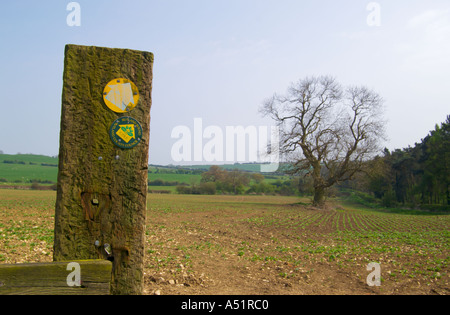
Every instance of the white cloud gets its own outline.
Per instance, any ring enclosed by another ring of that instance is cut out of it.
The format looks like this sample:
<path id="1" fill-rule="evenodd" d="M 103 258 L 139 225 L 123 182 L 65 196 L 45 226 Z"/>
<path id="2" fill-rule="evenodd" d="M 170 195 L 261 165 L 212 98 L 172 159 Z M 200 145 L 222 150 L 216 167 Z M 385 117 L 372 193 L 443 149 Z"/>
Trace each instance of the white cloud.
<path id="1" fill-rule="evenodd" d="M 357 41 L 361 40 L 366 39 L 370 36 L 368 31 L 362 31 L 348 32 L 344 31 L 337 34 L 338 38 L 353 41 Z"/>
<path id="2" fill-rule="evenodd" d="M 227 60 L 235 62 L 239 59 L 243 59 L 246 61 L 251 60 L 252 63 L 256 63 L 262 61 L 270 52 L 271 46 L 269 41 L 265 39 L 255 40 L 239 40 L 234 37 L 230 38 L 232 39 L 212 42 L 211 41 L 210 45 L 212 52 L 211 56 L 215 60 L 220 60 L 224 61 Z"/>
<path id="3" fill-rule="evenodd" d="M 409 40 L 405 42 L 404 40 L 397 44 L 397 51 L 405 54 L 405 65 L 413 69 L 420 69 L 430 71 L 438 70 L 442 73 L 442 68 L 450 66 L 450 10 L 429 10 L 410 19 L 406 25 L 406 30 Z"/>
<path id="4" fill-rule="evenodd" d="M 447 10 L 428 10 L 410 19 L 407 23 L 407 28 L 410 29 L 426 28 L 430 29 L 434 29 L 442 27 L 448 27 L 449 11 Z"/>

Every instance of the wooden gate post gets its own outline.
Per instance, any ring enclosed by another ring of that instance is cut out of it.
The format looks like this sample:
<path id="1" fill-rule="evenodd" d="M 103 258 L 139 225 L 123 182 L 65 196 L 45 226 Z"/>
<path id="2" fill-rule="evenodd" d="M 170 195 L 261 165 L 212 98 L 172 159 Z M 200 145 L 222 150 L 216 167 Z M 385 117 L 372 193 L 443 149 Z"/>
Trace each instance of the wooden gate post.
<path id="1" fill-rule="evenodd" d="M 60 261 L 94 259 L 107 259 L 113 262 L 111 294 L 143 294 L 143 281 L 144 241 L 146 213 L 151 99 L 152 83 L 153 53 L 140 51 L 71 45 L 67 45 L 65 50 L 58 179 L 55 215 L 54 261 Z"/>

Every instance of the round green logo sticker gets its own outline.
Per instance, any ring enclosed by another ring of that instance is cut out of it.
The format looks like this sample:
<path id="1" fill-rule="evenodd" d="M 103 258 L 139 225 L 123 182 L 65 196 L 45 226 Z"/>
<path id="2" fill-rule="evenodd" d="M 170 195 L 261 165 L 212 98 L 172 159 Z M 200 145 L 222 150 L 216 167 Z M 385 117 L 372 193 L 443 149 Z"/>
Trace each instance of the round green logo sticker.
<path id="1" fill-rule="evenodd" d="M 133 118 L 129 117 L 121 117 L 115 121 L 112 125 L 110 129 L 110 136 L 113 143 L 120 148 L 125 149 L 129 149 L 133 148 L 141 142 L 143 132 L 142 128 L 139 122 Z"/>

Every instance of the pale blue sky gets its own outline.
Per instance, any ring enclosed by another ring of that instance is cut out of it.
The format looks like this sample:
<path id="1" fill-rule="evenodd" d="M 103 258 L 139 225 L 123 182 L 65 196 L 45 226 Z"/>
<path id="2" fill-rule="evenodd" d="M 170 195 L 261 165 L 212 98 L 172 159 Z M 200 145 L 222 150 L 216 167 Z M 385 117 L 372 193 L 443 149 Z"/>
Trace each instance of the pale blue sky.
<path id="1" fill-rule="evenodd" d="M 446 0 L 413 1 L 409 0 L 377 1 L 381 9 L 381 26 L 370 27 L 367 23 L 369 1 L 359 0 L 334 1 L 300 0 L 127 0 L 81 0 L 81 26 L 69 27 L 66 22 L 68 1 L 62 0 L 17 0 L 4 2 L 0 11 L 0 87 L 1 99 L 0 150 L 13 155 L 18 152 L 51 155 L 58 155 L 64 47 L 68 43 L 150 51 L 155 54 L 151 132 L 150 164 L 172 164 L 171 148 L 176 140 L 171 139 L 171 131 L 178 125 L 193 127 L 194 118 L 203 118 L 203 125 L 231 126 L 268 125 L 268 121 L 261 118 L 257 111 L 265 98 L 276 92 L 284 92 L 290 83 L 310 75 L 333 75 L 343 84 L 365 85 L 379 92 L 385 100 L 389 139 L 385 146 L 391 149 L 414 145 L 450 113 L 450 2 Z"/>

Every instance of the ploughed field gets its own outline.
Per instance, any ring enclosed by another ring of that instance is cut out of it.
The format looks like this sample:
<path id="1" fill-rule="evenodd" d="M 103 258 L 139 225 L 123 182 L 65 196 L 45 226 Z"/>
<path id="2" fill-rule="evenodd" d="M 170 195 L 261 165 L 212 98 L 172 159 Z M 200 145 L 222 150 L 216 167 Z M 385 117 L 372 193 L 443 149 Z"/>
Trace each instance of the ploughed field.
<path id="1" fill-rule="evenodd" d="M 267 196 L 222 196 L 164 195 L 149 194 L 148 201 L 145 253 L 145 293 L 167 295 L 193 294 L 232 295 L 339 294 L 449 294 L 450 216 L 426 214 L 408 215 L 341 204 L 334 200 L 325 210 L 313 209 L 306 198 Z M 5 190 L 0 192 L 0 263 L 51 262 L 52 258 L 55 191 Z M 381 286 L 369 286 L 366 279 L 375 270 L 366 268 L 372 262 L 379 263 L 381 274 Z"/>

